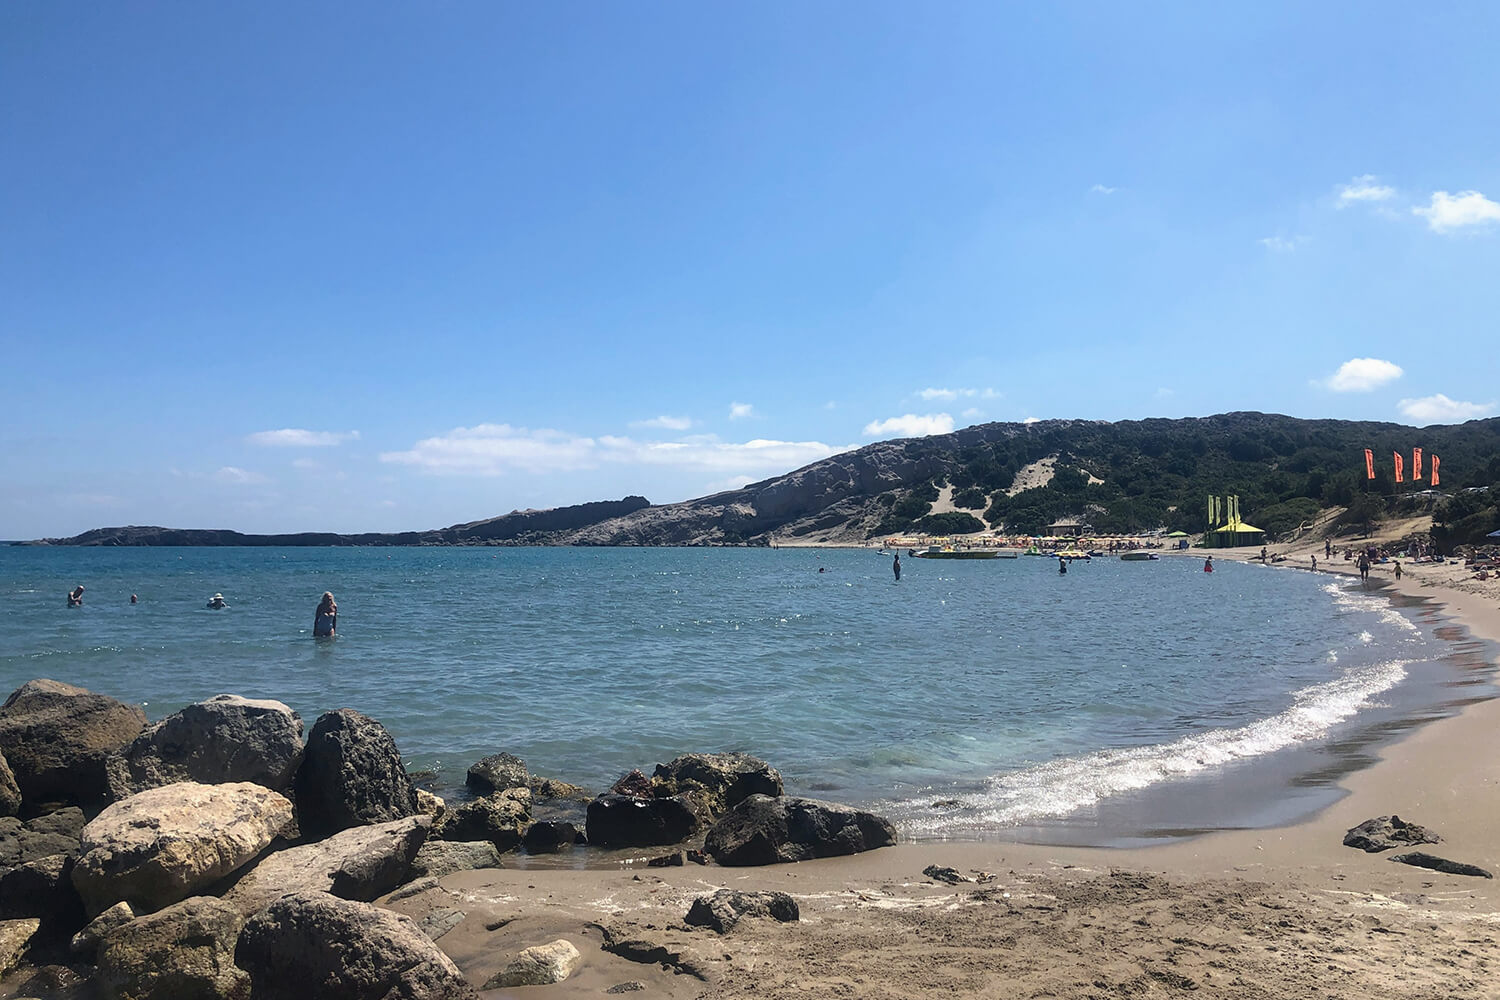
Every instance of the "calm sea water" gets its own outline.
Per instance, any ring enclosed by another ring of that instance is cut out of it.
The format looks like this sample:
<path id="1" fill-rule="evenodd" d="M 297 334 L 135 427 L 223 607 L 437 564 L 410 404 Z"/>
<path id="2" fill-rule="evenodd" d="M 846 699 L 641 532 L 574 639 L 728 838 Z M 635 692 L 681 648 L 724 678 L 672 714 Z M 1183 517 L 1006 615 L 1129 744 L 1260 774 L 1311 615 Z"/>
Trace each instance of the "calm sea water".
<path id="1" fill-rule="evenodd" d="M 1109 841 L 1282 819 L 1289 800 L 1308 810 L 1327 801 L 1337 775 L 1366 761 L 1372 743 L 1488 690 L 1487 653 L 1441 637 L 1441 621 L 1418 607 L 1401 614 L 1383 596 L 1321 574 L 1225 563 L 1210 576 L 1195 558 L 1078 563 L 1063 577 L 1050 559 L 962 562 L 904 559 L 901 582 L 874 550 L 598 549 L 78 549 L 0 548 L 0 689 L 48 676 L 142 704 L 153 719 L 220 692 L 283 700 L 311 721 L 326 710 L 350 706 L 378 719 L 394 734 L 411 767 L 436 771 L 439 791 L 456 789 L 473 760 L 503 749 L 525 758 L 534 772 L 600 789 L 626 771 L 694 750 L 747 750 L 780 768 L 791 791 L 882 808 L 909 836 L 975 838 L 1018 835 Z M 340 612 L 337 640 L 312 640 L 313 608 L 324 589 L 336 593 Z M 64 595 L 77 582 L 86 585 L 84 608 L 66 609 Z M 229 610 L 204 608 L 213 593 L 224 593 Z"/>

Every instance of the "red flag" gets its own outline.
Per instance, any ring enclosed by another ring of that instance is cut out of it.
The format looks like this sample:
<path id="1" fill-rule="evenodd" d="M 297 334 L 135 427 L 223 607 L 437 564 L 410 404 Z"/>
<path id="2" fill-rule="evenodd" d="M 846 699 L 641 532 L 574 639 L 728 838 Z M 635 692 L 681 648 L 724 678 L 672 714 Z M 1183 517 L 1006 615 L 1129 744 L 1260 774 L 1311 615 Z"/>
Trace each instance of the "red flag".
<path id="1" fill-rule="evenodd" d="M 1439 485 L 1439 465 L 1440 459 L 1435 453 L 1431 457 L 1431 486 L 1435 487 Z"/>
<path id="2" fill-rule="evenodd" d="M 1399 484 L 1403 482 L 1403 456 L 1398 452 L 1393 452 L 1394 466 L 1394 481 Z"/>
<path id="3" fill-rule="evenodd" d="M 1373 450 L 1368 448 L 1365 451 L 1365 461 L 1367 473 L 1367 479 L 1373 480 L 1375 477 L 1373 459 Z"/>
<path id="4" fill-rule="evenodd" d="M 1419 482 L 1422 478 L 1422 449 L 1418 447 L 1414 447 L 1413 451 L 1412 468 L 1412 482 Z"/>

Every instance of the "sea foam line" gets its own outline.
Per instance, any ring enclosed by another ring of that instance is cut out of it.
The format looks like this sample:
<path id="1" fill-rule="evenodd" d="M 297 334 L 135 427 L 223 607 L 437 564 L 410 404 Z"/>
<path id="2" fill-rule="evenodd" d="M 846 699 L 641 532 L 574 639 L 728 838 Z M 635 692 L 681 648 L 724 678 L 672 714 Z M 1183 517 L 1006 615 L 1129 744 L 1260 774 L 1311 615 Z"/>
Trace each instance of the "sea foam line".
<path id="1" fill-rule="evenodd" d="M 1406 677 L 1406 660 L 1395 660 L 1352 671 L 1344 676 L 1294 692 L 1294 703 L 1282 713 L 1237 728 L 1211 730 L 1161 744 L 1106 750 L 1059 760 L 986 779 L 986 789 L 963 799 L 961 805 L 946 815 L 934 815 L 928 808 L 917 814 L 918 803 L 902 803 L 903 825 L 916 834 L 949 833 L 1015 825 L 1028 820 L 1063 817 L 1093 805 L 1110 796 L 1193 775 L 1323 737 L 1332 727 L 1356 714 L 1376 696 L 1394 687 Z"/>

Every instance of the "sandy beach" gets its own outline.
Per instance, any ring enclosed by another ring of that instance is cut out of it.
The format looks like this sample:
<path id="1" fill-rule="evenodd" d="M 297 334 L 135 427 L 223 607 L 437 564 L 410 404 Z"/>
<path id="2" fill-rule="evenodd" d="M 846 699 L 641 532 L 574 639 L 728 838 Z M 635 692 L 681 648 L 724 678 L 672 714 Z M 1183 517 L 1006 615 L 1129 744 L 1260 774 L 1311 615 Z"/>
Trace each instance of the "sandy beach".
<path id="1" fill-rule="evenodd" d="M 1396 814 L 1442 835 L 1424 851 L 1500 872 L 1500 761 L 1493 751 L 1500 706 L 1478 685 L 1461 714 L 1417 727 L 1384 751 L 1377 763 L 1340 781 L 1346 795 L 1309 819 L 1284 828 L 1225 831 L 1146 848 L 1105 849 L 1006 844 L 905 844 L 848 858 L 763 868 L 647 867 L 646 857 L 611 870 L 528 867 L 458 873 L 386 905 L 403 913 L 453 926 L 437 939 L 474 985 L 481 985 L 520 949 L 566 937 L 584 954 L 581 966 L 565 984 L 483 993 L 487 997 L 573 997 L 613 992 L 648 997 L 1026 997 L 1095 998 L 1131 996 L 1338 997 L 1500 997 L 1500 889 L 1494 879 L 1438 873 L 1341 845 L 1346 830 L 1369 818 Z M 1500 584 L 1451 565 L 1410 566 L 1397 584 L 1388 565 L 1375 568 L 1371 577 L 1394 592 L 1431 603 L 1455 634 L 1500 643 Z M 682 922 L 694 898 L 720 888 L 787 891 L 800 904 L 800 922 L 745 919 L 723 935 Z M 1267 572 L 1306 572 L 1314 545 L 1272 547 L 1288 558 Z M 950 886 L 923 875 L 929 865 L 949 866 L 977 880 Z M 1324 560 L 1319 539 L 1319 572 L 1353 573 L 1352 563 Z M 1254 560 L 1257 550 L 1215 550 L 1215 559 Z M 1476 646 L 1487 663 L 1494 647 Z"/>

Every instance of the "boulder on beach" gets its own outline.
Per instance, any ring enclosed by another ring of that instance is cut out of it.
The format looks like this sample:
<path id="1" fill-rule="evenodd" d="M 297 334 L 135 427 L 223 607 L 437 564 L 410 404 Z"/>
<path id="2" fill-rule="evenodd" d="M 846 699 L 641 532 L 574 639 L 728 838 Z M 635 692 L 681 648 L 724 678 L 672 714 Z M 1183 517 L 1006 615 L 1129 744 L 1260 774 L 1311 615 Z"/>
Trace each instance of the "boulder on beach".
<path id="1" fill-rule="evenodd" d="M 896 843 L 896 831 L 890 822 L 874 814 L 849 807 L 809 799 L 752 795 L 737 805 L 708 831 L 704 849 L 721 865 L 746 866 L 801 861 L 815 858 L 848 855 Z"/>
<path id="2" fill-rule="evenodd" d="M 521 841 L 530 823 L 531 795 L 528 788 L 518 787 L 482 797 L 458 807 L 448 809 L 435 827 L 433 836 L 435 840 L 468 842 L 482 840 L 489 841 L 501 854 L 514 849 Z"/>
<path id="3" fill-rule="evenodd" d="M 112 798 L 119 800 L 146 789 L 182 781 L 205 783 L 253 782 L 286 794 L 290 788 L 302 758 L 303 721 L 292 709 L 279 701 L 250 699 L 228 693 L 187 707 L 146 728 L 129 744 L 109 756 L 104 764 Z"/>
<path id="4" fill-rule="evenodd" d="M 523 842 L 528 854 L 558 853 L 579 842 L 581 835 L 573 823 L 565 821 L 546 820 L 533 823 L 526 831 Z"/>
<path id="5" fill-rule="evenodd" d="M 115 929 L 131 922 L 136 919 L 138 915 L 130 904 L 122 901 L 102 912 L 75 934 L 70 941 L 69 950 L 74 954 L 92 962 L 102 939 Z"/>
<path id="6" fill-rule="evenodd" d="M 87 922 L 82 903 L 71 881 L 74 858 L 70 855 L 59 854 L 24 863 L 0 873 L 0 919 L 38 918 L 45 937 L 66 940 Z"/>
<path id="7" fill-rule="evenodd" d="M 586 834 L 589 844 L 601 846 L 628 847 L 661 846 L 679 843 L 696 834 L 703 826 L 704 816 L 700 806 L 691 795 L 680 795 L 663 798 L 645 798 L 629 795 L 605 794 L 591 801 L 587 806 Z"/>
<path id="8" fill-rule="evenodd" d="M 20 809 L 22 799 L 20 789 L 16 782 L 15 777 L 3 753 L 0 751 L 0 817 L 8 817 L 16 815 Z"/>
<path id="9" fill-rule="evenodd" d="M 79 847 L 79 838 L 86 821 L 82 809 L 70 806 L 23 821 L 13 817 L 0 817 L 0 868 L 21 864 L 56 854 L 77 855 Z"/>
<path id="10" fill-rule="evenodd" d="M 72 803 L 91 809 L 106 801 L 108 794 L 103 765 L 105 757 L 136 738 L 148 721 L 141 708 L 71 685 L 43 678 L 27 682 L 11 694 L 0 710 L 0 747 L 24 802 L 33 806 L 50 802 Z"/>
<path id="11" fill-rule="evenodd" d="M 412 864 L 429 835 L 431 818 L 420 815 L 380 824 L 350 828 L 319 842 L 286 848 L 263 858 L 239 877 L 222 895 L 244 915 L 252 914 L 283 895 L 301 892 L 327 892 L 338 897 L 369 902 L 409 880 L 413 876 Z"/>
<path id="12" fill-rule="evenodd" d="M 488 990 L 528 986 L 543 986 L 563 982 L 572 974 L 582 960 L 582 955 L 572 943 L 563 938 L 548 943 L 524 949 L 511 960 L 504 969 L 485 982 L 483 989 Z"/>
<path id="13" fill-rule="evenodd" d="M 71 877 L 91 917 L 124 899 L 141 912 L 152 912 L 193 895 L 257 857 L 292 820 L 291 803 L 282 795 L 253 782 L 212 785 L 184 782 L 142 792 L 108 807 L 83 829 L 79 856 Z"/>
<path id="14" fill-rule="evenodd" d="M 136 919 L 108 931 L 98 945 L 96 983 L 107 996 L 128 1000 L 158 1000 L 162 998 L 222 998 L 226 1000 L 249 1000 L 249 976 L 234 964 L 234 949 L 244 918 L 231 906 L 216 898 L 199 896 L 185 899 L 157 912 Z"/>
<path id="15" fill-rule="evenodd" d="M 254 1000 L 388 1000 L 477 1000 L 477 995 L 453 963 L 410 919 L 365 903 L 343 900 L 321 893 L 300 893 L 280 898 L 245 922 L 235 953 L 236 963 L 250 975 Z"/>
<path id="16" fill-rule="evenodd" d="M 430 840 L 421 847 L 411 865 L 412 878 L 440 878 L 458 871 L 503 867 L 500 853 L 492 842 L 487 839 L 466 842 L 458 841 Z"/>
<path id="17" fill-rule="evenodd" d="M 352 709 L 342 709 L 320 716 L 309 735 L 294 785 L 301 832 L 311 837 L 325 837 L 351 827 L 392 821 L 419 814 L 416 790 L 405 769 L 394 740 L 380 723 Z"/>
<path id="18" fill-rule="evenodd" d="M 36 917 L 11 920 L 0 920 L 0 976 L 3 976 L 20 963 L 40 927 L 40 922 Z"/>
<path id="19" fill-rule="evenodd" d="M 788 893 L 773 891 L 749 892 L 727 889 L 723 889 L 695 900 L 683 921 L 690 926 L 704 926 L 722 934 L 729 930 L 743 917 L 767 917 L 782 922 L 790 922 L 800 920 L 799 906 Z"/>
<path id="20" fill-rule="evenodd" d="M 1370 819 L 1348 830 L 1343 840 L 1343 845 L 1374 853 L 1401 846 L 1441 842 L 1441 837 L 1422 826 L 1404 821 L 1394 814 Z"/>
<path id="21" fill-rule="evenodd" d="M 736 753 L 696 753 L 679 756 L 667 764 L 657 766 L 652 779 L 655 794 L 659 797 L 697 791 L 713 816 L 720 816 L 754 793 L 774 797 L 784 794 L 781 775 L 766 762 L 749 754 Z"/>
<path id="22" fill-rule="evenodd" d="M 525 761 L 509 753 L 501 752 L 483 758 L 469 767 L 466 773 L 466 786 L 477 795 L 485 795 L 513 788 L 530 788 L 530 777 Z"/>

